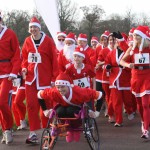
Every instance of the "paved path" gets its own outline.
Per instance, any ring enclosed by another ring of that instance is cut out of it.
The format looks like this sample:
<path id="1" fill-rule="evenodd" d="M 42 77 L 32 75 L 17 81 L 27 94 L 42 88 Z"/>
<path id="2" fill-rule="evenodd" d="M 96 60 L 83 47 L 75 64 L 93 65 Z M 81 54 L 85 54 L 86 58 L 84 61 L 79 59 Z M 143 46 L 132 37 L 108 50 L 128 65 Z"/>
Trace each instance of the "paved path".
<path id="1" fill-rule="evenodd" d="M 100 150 L 150 150 L 150 140 L 144 140 L 140 138 L 141 133 L 140 128 L 140 119 L 138 114 L 135 119 L 131 121 L 128 120 L 126 116 L 124 116 L 124 126 L 120 128 L 117 128 L 107 122 L 107 118 L 104 117 L 102 113 L 101 115 L 97 121 L 99 125 L 100 138 L 101 142 L 101 146 Z M 28 131 L 18 131 L 14 133 L 14 140 L 13 144 L 10 145 L 0 144 L 0 150 L 39 150 L 39 145 L 34 146 L 25 144 L 25 139 L 28 135 Z M 81 139 L 82 140 L 78 143 L 66 143 L 64 138 L 60 138 L 56 145 L 54 150 L 90 150 L 90 149 L 82 134 Z M 38 134 L 40 135 L 42 131 L 39 131 Z"/>

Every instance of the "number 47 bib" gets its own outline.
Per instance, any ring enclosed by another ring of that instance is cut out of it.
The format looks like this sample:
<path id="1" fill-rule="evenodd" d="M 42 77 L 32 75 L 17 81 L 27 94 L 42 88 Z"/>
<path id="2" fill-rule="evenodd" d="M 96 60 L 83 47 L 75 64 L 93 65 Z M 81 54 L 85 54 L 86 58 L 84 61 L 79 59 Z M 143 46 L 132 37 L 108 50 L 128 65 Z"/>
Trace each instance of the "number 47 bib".
<path id="1" fill-rule="evenodd" d="M 135 62 L 135 64 L 149 64 L 150 62 L 150 57 L 149 53 L 142 53 L 142 58 L 139 54 L 135 54 L 134 56 Z"/>
<path id="2" fill-rule="evenodd" d="M 28 56 L 28 62 L 31 63 L 41 63 L 41 57 L 39 53 L 29 53 Z"/>

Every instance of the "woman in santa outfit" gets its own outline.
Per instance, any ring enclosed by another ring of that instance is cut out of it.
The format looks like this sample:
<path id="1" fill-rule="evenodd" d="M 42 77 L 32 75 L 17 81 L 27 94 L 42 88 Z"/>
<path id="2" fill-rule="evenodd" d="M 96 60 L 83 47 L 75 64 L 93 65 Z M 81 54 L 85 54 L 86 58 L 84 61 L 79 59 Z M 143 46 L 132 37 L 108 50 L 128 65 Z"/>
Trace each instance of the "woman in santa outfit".
<path id="1" fill-rule="evenodd" d="M 74 114 L 79 112 L 80 108 L 80 105 L 84 103 L 84 102 L 88 102 L 95 99 L 96 100 L 102 97 L 102 92 L 100 92 L 93 90 L 90 88 L 82 88 L 78 86 L 72 86 L 71 84 L 72 82 L 68 75 L 64 73 L 60 73 L 56 79 L 55 84 L 56 87 L 52 89 L 48 89 L 42 90 L 38 92 L 38 96 L 40 104 L 45 114 L 48 115 L 52 110 L 53 109 L 47 110 L 47 106 L 43 103 L 45 103 L 45 101 L 49 101 L 59 103 L 60 105 L 61 106 L 57 107 L 56 111 L 58 115 L 58 117 L 63 118 L 65 117 L 74 118 Z M 80 134 L 76 134 L 77 132 L 75 131 L 71 132 L 71 131 L 67 133 L 69 135 L 66 137 L 66 141 L 68 142 L 77 141 L 75 142 L 79 141 L 80 137 Z M 71 126 L 78 127 L 77 124 L 73 123 Z"/>
<path id="2" fill-rule="evenodd" d="M 99 43 L 98 40 L 98 38 L 96 36 L 93 36 L 91 39 L 91 46 L 94 51 Z"/>
<path id="3" fill-rule="evenodd" d="M 149 78 L 150 70 L 150 37 L 149 35 L 150 31 L 148 27 L 144 26 L 139 26 L 134 30 L 133 37 L 133 47 L 130 47 L 126 52 L 122 59 L 121 58 L 120 64 L 131 69 L 132 69 L 131 86 L 132 93 L 135 95 L 137 102 L 138 110 L 141 116 L 142 124 L 142 128 L 141 126 L 142 131 L 142 135 L 141 138 L 149 139 L 149 135 L 150 115 L 150 76 Z M 130 59 L 130 61 L 127 60 Z"/>
<path id="4" fill-rule="evenodd" d="M 114 49 L 115 42 L 115 38 L 111 32 L 110 35 L 108 37 L 108 45 L 107 47 L 102 49 L 99 54 L 98 58 L 98 62 L 99 62 L 96 67 L 96 69 L 102 68 L 103 69 L 102 78 L 102 87 L 105 93 L 106 106 L 107 111 L 105 115 L 111 114 L 108 116 L 112 116 L 113 114 L 113 109 L 112 104 L 109 105 L 110 92 L 109 83 L 109 72 L 105 67 L 105 60 L 107 56 L 109 53 L 110 52 Z M 109 120 L 107 120 L 111 123 L 114 122 L 114 118 L 109 117 Z"/>
<path id="5" fill-rule="evenodd" d="M 0 12 L 0 123 L 2 127 L 3 135 L 3 137 L 1 142 L 4 143 L 8 144 L 14 141 L 13 140 L 12 134 L 10 129 L 13 127 L 13 119 L 12 115 L 8 101 L 9 97 L 9 93 L 12 88 L 12 80 L 16 78 L 21 65 L 20 54 L 19 43 L 16 35 L 12 30 L 7 28 L 7 27 L 2 25 L 2 16 Z"/>
<path id="6" fill-rule="evenodd" d="M 26 38 L 22 48 L 22 55 L 23 59 L 22 66 L 22 72 L 24 76 L 24 78 L 26 77 L 25 81 L 26 95 L 27 108 L 28 116 L 30 131 L 29 137 L 26 139 L 26 143 L 29 144 L 36 143 L 37 141 L 37 136 L 35 132 L 35 130 L 37 130 L 41 128 L 40 119 L 38 113 L 39 115 L 39 109 L 40 107 L 37 101 L 37 94 L 38 90 L 49 88 L 53 86 L 54 86 L 54 82 L 56 77 L 58 74 L 58 65 L 56 52 L 54 43 L 52 39 L 48 37 L 45 33 L 40 31 L 41 30 L 41 26 L 39 20 L 35 17 L 33 17 L 30 22 L 29 25 L 29 31 L 32 35 Z M 45 127 L 46 121 L 47 123 L 47 118 L 45 118 L 42 114 L 41 118 L 43 127 Z"/>
<path id="7" fill-rule="evenodd" d="M 119 65 L 119 62 L 124 53 L 120 48 L 118 43 L 116 40 L 115 49 L 110 52 L 107 56 L 105 60 L 106 66 L 106 68 L 109 72 L 110 73 L 109 78 L 110 85 L 109 87 L 111 91 L 110 90 L 110 94 L 109 105 L 112 104 L 114 112 L 115 119 L 116 123 L 113 125 L 116 127 L 121 127 L 123 122 L 123 117 L 122 115 L 123 103 L 124 105 L 128 115 L 128 119 L 131 120 L 134 118 L 134 114 L 132 100 L 132 94 L 130 90 L 130 83 L 131 73 L 130 69 L 126 68 L 123 68 L 123 67 Z M 110 116 L 113 114 L 109 114 L 109 115 L 112 119 L 113 116 Z"/>
<path id="8" fill-rule="evenodd" d="M 103 62 L 101 63 L 98 59 L 100 51 L 104 48 L 106 48 L 108 45 L 108 37 L 110 33 L 107 29 L 101 36 L 100 39 L 100 44 L 97 46 L 96 51 L 96 58 L 95 56 L 96 64 L 96 90 L 100 91 L 103 90 L 102 85 L 102 77 L 103 69 L 101 67 L 97 67 L 97 66 L 102 65 L 105 63 Z M 102 99 L 97 101 L 96 107 L 97 113 L 98 111 L 100 115 L 101 108 L 103 104 L 104 100 L 104 96 Z"/>

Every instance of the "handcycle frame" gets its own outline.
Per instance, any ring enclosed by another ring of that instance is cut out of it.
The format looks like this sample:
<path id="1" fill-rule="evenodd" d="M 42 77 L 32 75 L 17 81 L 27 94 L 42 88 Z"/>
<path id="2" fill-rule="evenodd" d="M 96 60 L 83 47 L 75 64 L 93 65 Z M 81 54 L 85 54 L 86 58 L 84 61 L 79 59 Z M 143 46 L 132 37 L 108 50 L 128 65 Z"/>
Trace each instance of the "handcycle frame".
<path id="1" fill-rule="evenodd" d="M 72 131 L 70 130 L 77 131 L 83 131 L 85 137 L 91 149 L 92 150 L 99 150 L 100 148 L 100 141 L 98 129 L 96 121 L 94 118 L 90 118 L 88 114 L 89 108 L 87 104 L 85 102 L 81 107 L 81 109 L 78 114 L 75 114 L 75 118 L 58 118 L 57 113 L 56 115 L 56 110 L 58 107 L 58 105 L 55 106 L 50 115 L 49 118 L 47 125 L 47 126 L 42 133 L 40 148 L 40 150 L 53 150 L 54 147 L 57 141 L 58 137 L 62 137 L 67 136 L 67 131 Z M 69 126 L 70 121 L 74 120 L 78 120 L 81 119 L 82 121 L 81 127 L 73 128 Z"/>

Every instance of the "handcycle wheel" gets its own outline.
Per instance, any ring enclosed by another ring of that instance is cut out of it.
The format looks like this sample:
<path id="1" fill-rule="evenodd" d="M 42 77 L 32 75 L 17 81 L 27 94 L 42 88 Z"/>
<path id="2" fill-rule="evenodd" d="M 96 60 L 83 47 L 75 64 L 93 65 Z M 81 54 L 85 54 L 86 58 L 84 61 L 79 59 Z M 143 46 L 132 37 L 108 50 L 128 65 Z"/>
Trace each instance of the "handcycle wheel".
<path id="1" fill-rule="evenodd" d="M 85 137 L 91 149 L 92 150 L 99 150 L 100 148 L 100 141 L 98 129 L 97 124 L 95 119 L 93 118 L 87 117 L 89 118 L 84 118 L 83 121 L 83 126 Z"/>
<path id="2" fill-rule="evenodd" d="M 48 128 L 44 129 L 44 130 L 42 134 L 40 146 L 40 150 L 53 150 L 54 147 L 57 141 L 57 137 L 52 137 L 51 134 L 51 128 Z"/>

